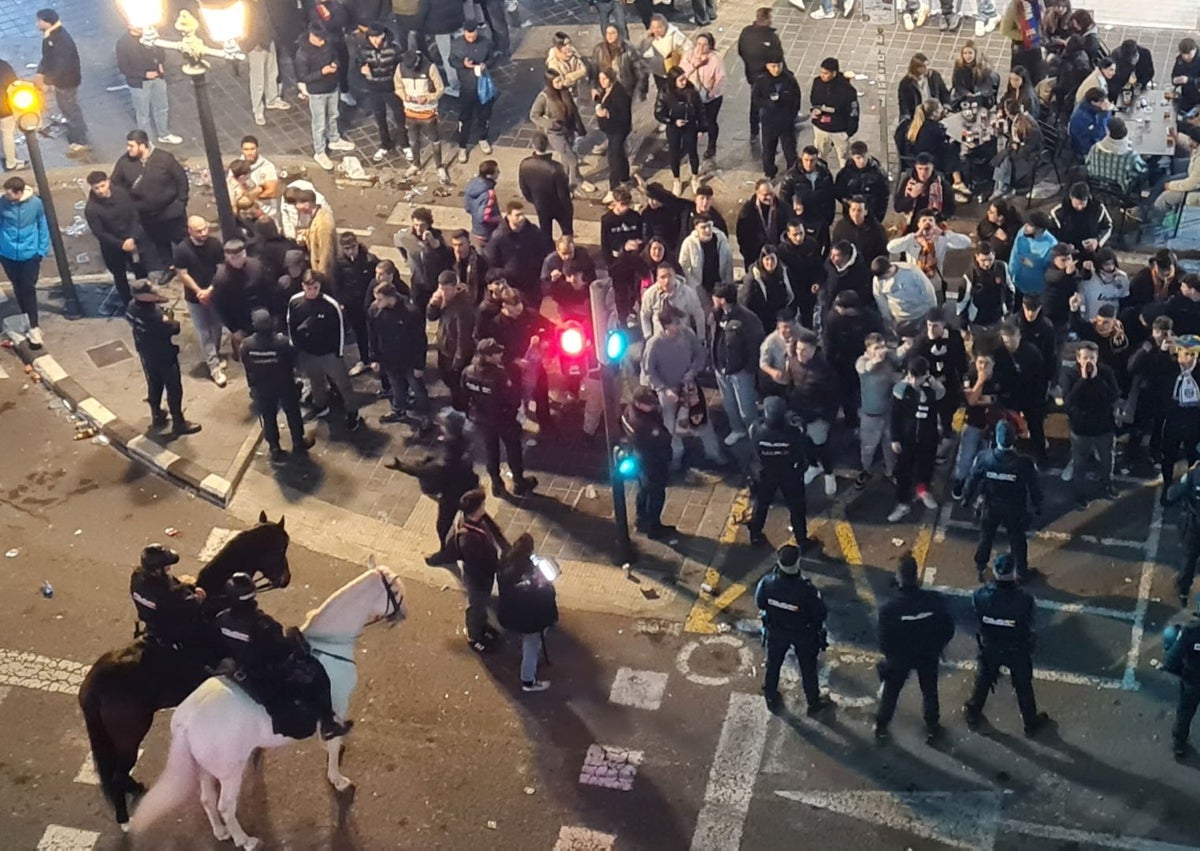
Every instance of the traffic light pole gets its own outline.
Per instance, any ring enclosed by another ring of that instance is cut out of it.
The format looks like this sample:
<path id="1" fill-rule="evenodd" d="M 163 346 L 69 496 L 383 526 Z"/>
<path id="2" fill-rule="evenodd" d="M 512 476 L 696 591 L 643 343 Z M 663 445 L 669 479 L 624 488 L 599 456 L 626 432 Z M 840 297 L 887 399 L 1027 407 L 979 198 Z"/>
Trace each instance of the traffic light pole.
<path id="1" fill-rule="evenodd" d="M 599 368 L 604 414 L 603 418 L 605 435 L 607 464 L 612 491 L 615 524 L 617 535 L 617 563 L 623 565 L 632 563 L 635 555 L 629 531 L 625 482 L 616 469 L 615 454 L 620 433 L 619 412 L 619 395 L 616 384 L 620 364 L 601 364 Z"/>
<path id="2" fill-rule="evenodd" d="M 241 238 L 242 234 L 235 219 L 225 175 L 225 167 L 223 163 L 207 85 L 207 65 L 185 63 L 182 70 L 191 77 L 196 101 L 203 142 L 223 241 Z"/>
<path id="3" fill-rule="evenodd" d="M 49 237 L 58 269 L 64 297 L 64 316 L 68 319 L 75 320 L 83 317 L 83 312 L 73 280 L 70 265 L 60 229 L 36 129 L 24 130 L 31 166 L 42 202 L 49 232 Z"/>

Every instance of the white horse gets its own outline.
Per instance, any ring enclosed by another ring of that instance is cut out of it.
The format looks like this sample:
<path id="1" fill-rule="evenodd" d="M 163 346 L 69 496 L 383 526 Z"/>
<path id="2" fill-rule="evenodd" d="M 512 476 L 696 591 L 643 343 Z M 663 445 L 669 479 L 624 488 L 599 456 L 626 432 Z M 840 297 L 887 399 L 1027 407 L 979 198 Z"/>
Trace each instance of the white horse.
<path id="1" fill-rule="evenodd" d="M 233 839 L 238 848 L 255 849 L 260 841 L 248 835 L 236 819 L 236 809 L 245 768 L 255 748 L 275 748 L 296 741 L 274 733 L 271 720 L 264 708 L 225 677 L 210 677 L 178 706 L 171 721 L 172 737 L 166 767 L 133 814 L 129 829 L 135 837 L 174 809 L 199 786 L 201 802 L 217 840 Z M 367 571 L 334 593 L 308 617 L 301 630 L 330 678 L 333 708 L 339 716 L 345 718 L 357 676 L 354 658 L 356 640 L 366 626 L 381 620 L 396 622 L 406 618 L 403 583 L 387 568 L 377 567 L 372 557 Z M 351 787 L 351 781 L 340 772 L 341 737 L 327 741 L 327 779 L 339 792 Z"/>

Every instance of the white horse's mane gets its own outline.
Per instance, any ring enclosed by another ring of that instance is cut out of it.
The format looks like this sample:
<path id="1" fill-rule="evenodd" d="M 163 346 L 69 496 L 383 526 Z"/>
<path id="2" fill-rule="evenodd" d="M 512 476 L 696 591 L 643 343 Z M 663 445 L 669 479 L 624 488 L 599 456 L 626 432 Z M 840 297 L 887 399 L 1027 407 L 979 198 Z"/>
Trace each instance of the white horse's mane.
<path id="1" fill-rule="evenodd" d="M 343 608 L 342 603 L 352 599 L 352 595 L 360 595 L 367 591 L 379 590 L 369 584 L 373 581 L 377 583 L 381 581 L 380 570 L 372 558 L 366 571 L 349 581 L 331 595 L 317 608 L 308 612 L 301 630 L 305 633 L 338 635 L 345 632 L 346 625 L 327 624 L 324 629 L 318 628 L 318 622 L 332 619 L 343 611 L 361 612 L 363 605 L 353 605 Z M 394 574 L 386 568 L 382 568 L 387 581 L 395 580 Z M 355 633 L 362 627 L 363 623 L 357 623 Z"/>

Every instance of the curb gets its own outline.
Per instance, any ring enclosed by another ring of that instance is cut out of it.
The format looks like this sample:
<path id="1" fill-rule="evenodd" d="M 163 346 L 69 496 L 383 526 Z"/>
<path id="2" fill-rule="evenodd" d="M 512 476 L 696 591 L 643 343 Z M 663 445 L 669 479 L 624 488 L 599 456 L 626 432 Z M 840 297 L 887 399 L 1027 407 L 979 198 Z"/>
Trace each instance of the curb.
<path id="1" fill-rule="evenodd" d="M 152 441 L 141 432 L 120 418 L 66 372 L 53 356 L 32 350 L 26 341 L 15 342 L 11 350 L 40 377 L 44 384 L 69 404 L 74 412 L 85 417 L 110 443 L 112 447 L 160 475 L 190 490 L 223 508 L 227 507 L 237 484 Z M 245 470 L 244 464 L 238 475 Z"/>

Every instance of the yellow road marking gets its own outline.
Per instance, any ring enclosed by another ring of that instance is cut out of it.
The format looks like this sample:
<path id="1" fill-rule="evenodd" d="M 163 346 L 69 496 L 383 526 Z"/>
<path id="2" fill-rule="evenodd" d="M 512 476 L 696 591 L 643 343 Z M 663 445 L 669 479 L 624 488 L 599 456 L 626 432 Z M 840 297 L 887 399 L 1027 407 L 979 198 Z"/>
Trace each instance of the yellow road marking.
<path id="1" fill-rule="evenodd" d="M 917 536 L 912 549 L 913 556 L 917 562 L 919 580 L 923 582 L 924 578 L 925 564 L 927 559 L 933 536 L 933 527 L 927 524 L 922 526 L 918 531 Z"/>

